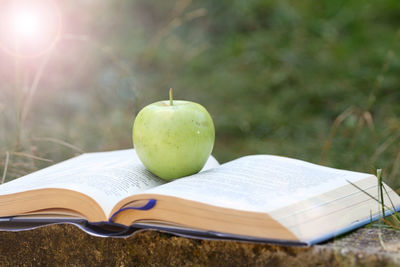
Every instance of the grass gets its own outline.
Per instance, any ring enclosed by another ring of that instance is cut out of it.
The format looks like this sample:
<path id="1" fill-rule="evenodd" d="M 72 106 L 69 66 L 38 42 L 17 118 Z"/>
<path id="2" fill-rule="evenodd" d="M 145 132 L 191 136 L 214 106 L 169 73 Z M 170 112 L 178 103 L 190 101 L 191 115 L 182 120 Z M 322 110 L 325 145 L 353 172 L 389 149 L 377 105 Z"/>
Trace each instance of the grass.
<path id="1" fill-rule="evenodd" d="M 400 10 L 399 1 L 365 1 L 357 0 L 349 2 L 316 1 L 246 1 L 172 0 L 151 2 L 141 0 L 129 1 L 116 0 L 79 3 L 60 3 L 64 24 L 60 37 L 52 50 L 37 59 L 15 58 L 1 51 L 0 72 L 0 170 L 3 180 L 7 181 L 83 152 L 117 149 L 131 147 L 131 128 L 134 117 L 140 108 L 152 102 L 168 98 L 168 88 L 174 87 L 176 99 L 187 99 L 201 103 L 210 111 L 216 126 L 215 155 L 221 163 L 248 154 L 278 154 L 339 168 L 373 173 L 378 167 L 384 170 L 385 182 L 396 189 L 400 189 L 400 105 L 398 71 L 400 67 L 398 19 L 397 14 Z"/>
<path id="2" fill-rule="evenodd" d="M 400 212 L 397 211 L 393 203 L 383 182 L 382 171 L 381 169 L 378 169 L 376 173 L 377 178 L 378 198 L 377 198 L 364 190 L 353 183 L 349 181 L 348 182 L 359 190 L 366 194 L 369 197 L 375 200 L 379 204 L 381 208 L 381 212 L 378 220 L 391 228 L 396 230 L 400 230 Z M 384 200 L 385 193 L 388 198 L 390 202 L 390 205 L 387 205 Z"/>
<path id="3" fill-rule="evenodd" d="M 389 196 L 389 200 L 391 203 L 389 210 L 391 213 L 389 216 L 385 217 L 385 207 L 388 207 L 387 206 L 384 201 L 384 195 L 383 190 L 387 196 L 388 194 L 387 190 L 383 183 L 382 173 L 380 169 L 378 169 L 377 174 L 378 182 L 379 194 L 380 198 L 379 202 L 381 205 L 382 216 L 381 219 L 385 224 L 389 226 L 393 229 L 400 230 L 400 213 L 396 210 L 394 205 L 392 201 Z"/>

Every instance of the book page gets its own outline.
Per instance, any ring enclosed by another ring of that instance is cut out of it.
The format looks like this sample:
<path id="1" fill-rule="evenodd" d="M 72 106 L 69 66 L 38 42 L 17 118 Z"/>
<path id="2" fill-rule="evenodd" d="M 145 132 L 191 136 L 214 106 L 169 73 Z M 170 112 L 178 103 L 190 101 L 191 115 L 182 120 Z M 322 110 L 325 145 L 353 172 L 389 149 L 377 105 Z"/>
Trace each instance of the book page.
<path id="1" fill-rule="evenodd" d="M 257 155 L 248 156 L 223 164 L 218 168 L 213 169 L 191 176 L 174 181 L 146 191 L 146 193 L 152 193 L 173 196 L 222 207 L 259 212 L 268 212 L 309 198 L 348 184 L 347 180 L 354 182 L 370 176 L 369 174 L 340 170 L 321 166 L 299 160 L 276 156 Z"/>
<path id="2" fill-rule="evenodd" d="M 116 151 L 92 153 L 85 154 L 38 171 L 4 184 L 0 186 L 0 195 L 26 191 L 35 189 L 54 188 L 68 189 L 80 192 L 91 197 L 99 203 L 103 208 L 106 214 L 109 214 L 114 205 L 124 198 L 143 191 L 165 183 L 164 181 L 149 172 L 140 161 L 134 149 Z M 211 156 L 203 170 L 209 169 L 219 165 L 217 161 Z"/>

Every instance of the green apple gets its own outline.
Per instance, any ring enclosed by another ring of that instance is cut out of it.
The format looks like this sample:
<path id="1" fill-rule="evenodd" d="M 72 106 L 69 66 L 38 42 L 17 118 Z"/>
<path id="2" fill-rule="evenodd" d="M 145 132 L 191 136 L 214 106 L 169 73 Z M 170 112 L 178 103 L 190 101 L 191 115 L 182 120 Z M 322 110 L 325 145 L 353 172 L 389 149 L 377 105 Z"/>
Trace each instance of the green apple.
<path id="1" fill-rule="evenodd" d="M 172 89 L 170 89 L 170 100 L 156 102 L 145 107 L 137 114 L 133 127 L 133 142 L 138 156 L 146 168 L 152 173 L 165 180 L 170 180 L 197 173 L 203 168 L 212 151 L 214 143 L 215 135 L 214 125 L 211 117 L 207 110 L 201 105 L 193 102 L 172 99 Z"/>

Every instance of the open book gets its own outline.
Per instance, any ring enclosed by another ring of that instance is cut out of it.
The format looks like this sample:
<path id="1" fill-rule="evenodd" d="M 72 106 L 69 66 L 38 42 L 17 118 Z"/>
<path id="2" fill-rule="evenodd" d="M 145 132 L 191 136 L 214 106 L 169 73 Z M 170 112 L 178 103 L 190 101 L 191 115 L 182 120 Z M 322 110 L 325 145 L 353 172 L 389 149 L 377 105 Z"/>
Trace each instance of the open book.
<path id="1" fill-rule="evenodd" d="M 271 241 L 296 244 L 312 244 L 323 241 L 367 223 L 379 217 L 380 207 L 376 201 L 360 190 L 361 189 L 376 197 L 378 193 L 376 177 L 370 174 L 334 169 L 280 156 L 260 155 L 246 156 L 221 165 L 212 156 L 200 173 L 169 182 L 164 181 L 151 174 L 141 163 L 133 149 L 125 150 L 84 154 L 9 182 L 0 186 L 0 230 L 11 230 L 48 223 L 66 222 L 75 223 L 91 233 L 102 235 L 122 235 L 138 229 L 158 229 L 181 235 L 209 238 L 237 239 L 259 241 Z M 400 197 L 386 185 L 385 203 L 393 202 L 394 210 L 400 208 Z"/>

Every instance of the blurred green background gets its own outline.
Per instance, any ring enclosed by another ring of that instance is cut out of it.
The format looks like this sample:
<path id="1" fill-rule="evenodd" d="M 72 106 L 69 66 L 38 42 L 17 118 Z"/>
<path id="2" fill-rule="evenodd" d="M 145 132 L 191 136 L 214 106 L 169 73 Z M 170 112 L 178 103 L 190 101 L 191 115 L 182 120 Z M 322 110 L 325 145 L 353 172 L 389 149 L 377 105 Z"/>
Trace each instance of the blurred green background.
<path id="1" fill-rule="evenodd" d="M 334 167 L 374 173 L 376 168 L 383 168 L 385 180 L 398 189 L 400 184 L 400 0 L 309 1 L 269 0 L 166 0 L 160 1 L 84 0 L 78 1 L 55 1 L 61 15 L 62 29 L 55 44 L 36 57 L 20 57 L 0 49 L 0 173 L 6 181 L 84 152 L 131 148 L 131 129 L 135 115 L 145 105 L 168 97 L 168 89 L 173 86 L 175 98 L 195 101 L 205 106 L 213 117 L 216 129 L 216 141 L 213 153 L 220 162 L 225 162 L 247 154 L 278 154 Z"/>

